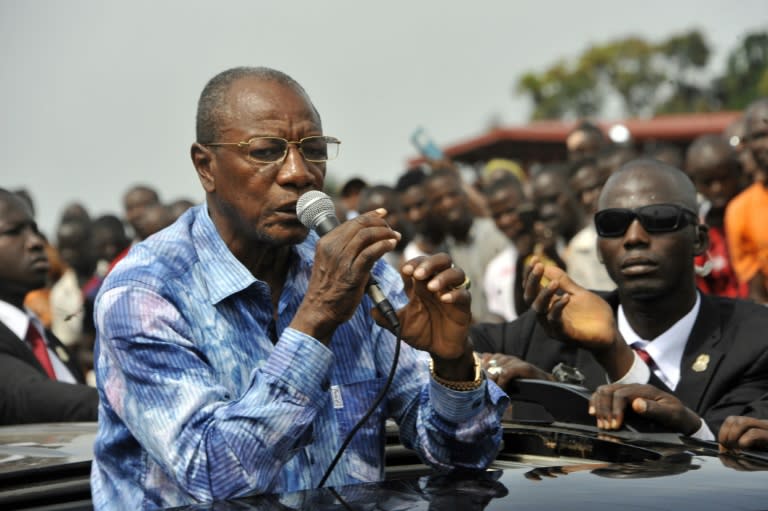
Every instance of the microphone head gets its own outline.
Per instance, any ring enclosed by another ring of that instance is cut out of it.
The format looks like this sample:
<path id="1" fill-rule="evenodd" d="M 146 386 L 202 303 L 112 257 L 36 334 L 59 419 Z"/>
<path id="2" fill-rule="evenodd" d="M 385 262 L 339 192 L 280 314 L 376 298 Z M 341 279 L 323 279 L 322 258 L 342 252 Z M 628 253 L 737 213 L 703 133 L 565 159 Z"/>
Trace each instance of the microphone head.
<path id="1" fill-rule="evenodd" d="M 325 219 L 329 217 L 336 218 L 334 204 L 332 200 L 328 195 L 321 191 L 315 190 L 311 190 L 300 196 L 297 202 L 296 210 L 298 218 L 302 224 L 311 229 L 316 230 L 318 225 Z"/>

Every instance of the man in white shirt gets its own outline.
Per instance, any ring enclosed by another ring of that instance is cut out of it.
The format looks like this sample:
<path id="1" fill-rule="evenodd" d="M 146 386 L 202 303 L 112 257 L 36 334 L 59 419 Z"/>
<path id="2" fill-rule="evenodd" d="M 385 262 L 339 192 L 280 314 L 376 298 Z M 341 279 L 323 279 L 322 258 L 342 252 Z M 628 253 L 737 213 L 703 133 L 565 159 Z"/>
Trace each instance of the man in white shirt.
<path id="1" fill-rule="evenodd" d="M 37 317 L 23 306 L 24 297 L 29 291 L 42 287 L 45 283 L 48 266 L 43 237 L 38 230 L 28 206 L 11 192 L 0 189 L 0 424 L 15 424 L 39 422 L 80 421 L 96 421 L 98 397 L 95 389 L 82 384 L 82 374 L 74 358 L 70 356 L 63 344 L 44 328 Z"/>
<path id="2" fill-rule="evenodd" d="M 576 367 L 583 373 L 585 386 L 596 389 L 588 407 L 600 428 L 611 430 L 621 428 L 628 408 L 673 431 L 713 441 L 727 416 L 740 415 L 764 418 L 768 388 L 768 310 L 753 303 L 701 294 L 695 287 L 693 258 L 708 248 L 707 226 L 697 222 L 695 189 L 687 176 L 678 169 L 654 160 L 635 160 L 626 164 L 605 183 L 594 222 L 598 233 L 598 249 L 612 279 L 618 284 L 617 292 L 601 297 L 575 284 L 562 270 L 536 265 L 525 280 L 525 298 L 531 305 L 531 312 L 504 326 L 482 325 L 471 332 L 477 351 L 509 355 L 497 355 L 497 381 L 503 385 L 514 377 L 556 379 L 550 372 L 559 361 Z M 544 275 L 551 283 L 544 288 L 539 281 Z"/>

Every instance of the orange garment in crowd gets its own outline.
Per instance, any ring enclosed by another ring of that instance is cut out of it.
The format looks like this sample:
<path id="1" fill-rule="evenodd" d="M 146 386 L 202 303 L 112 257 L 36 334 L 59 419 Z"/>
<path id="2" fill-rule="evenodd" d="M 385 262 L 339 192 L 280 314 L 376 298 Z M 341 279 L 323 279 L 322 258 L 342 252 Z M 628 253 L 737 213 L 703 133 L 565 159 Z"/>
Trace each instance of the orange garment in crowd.
<path id="1" fill-rule="evenodd" d="M 25 295 L 24 306 L 35 313 L 46 329 L 50 329 L 52 324 L 52 314 L 50 302 L 51 285 L 59 279 L 66 269 L 64 264 L 59 255 L 57 250 L 50 244 L 46 243 L 45 250 L 49 261 L 48 284 L 45 288 L 34 290 Z"/>
<path id="2" fill-rule="evenodd" d="M 737 277 L 743 282 L 748 282 L 759 272 L 768 277 L 768 188 L 763 184 L 758 182 L 750 186 L 731 200 L 727 207 L 725 217 L 725 228 L 732 265 Z"/>

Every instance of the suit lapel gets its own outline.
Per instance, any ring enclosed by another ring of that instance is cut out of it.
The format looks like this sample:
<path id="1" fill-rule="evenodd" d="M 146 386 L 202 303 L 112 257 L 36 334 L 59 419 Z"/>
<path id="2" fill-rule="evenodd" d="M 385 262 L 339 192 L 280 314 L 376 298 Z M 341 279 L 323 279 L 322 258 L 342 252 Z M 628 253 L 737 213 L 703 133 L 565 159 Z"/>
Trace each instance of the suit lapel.
<path id="1" fill-rule="evenodd" d="M 47 376 L 42 366 L 23 340 L 16 336 L 4 323 L 0 322 L 0 352 L 5 352 L 28 363 Z M 50 330 L 46 330 L 45 335 L 49 342 L 50 346 L 55 354 L 68 368 L 77 382 L 84 383 L 84 378 L 76 360 L 58 339 Z"/>
<path id="2" fill-rule="evenodd" d="M 701 305 L 698 316 L 686 345 L 681 361 L 680 372 L 680 380 L 675 391 L 678 398 L 691 409 L 698 411 L 706 390 L 721 361 L 725 354 L 722 350 L 717 348 L 722 336 L 720 311 L 714 302 L 705 295 L 701 293 Z"/>
<path id="3" fill-rule="evenodd" d="M 0 322 L 0 350 L 24 361 L 33 366 L 44 374 L 46 374 L 44 369 L 27 345 L 24 340 L 15 335 L 4 323 Z"/>

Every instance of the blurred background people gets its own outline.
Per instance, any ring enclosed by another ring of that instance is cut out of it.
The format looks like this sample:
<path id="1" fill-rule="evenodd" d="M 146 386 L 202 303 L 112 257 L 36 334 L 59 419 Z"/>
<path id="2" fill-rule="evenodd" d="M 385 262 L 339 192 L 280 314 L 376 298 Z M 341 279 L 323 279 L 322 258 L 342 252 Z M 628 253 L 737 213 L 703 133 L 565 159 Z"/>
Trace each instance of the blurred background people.
<path id="1" fill-rule="evenodd" d="M 768 98 L 763 98 L 752 103 L 745 112 L 745 143 L 755 163 L 755 171 L 753 175 L 753 183 L 746 189 L 731 200 L 726 209 L 725 224 L 728 245 L 734 270 L 740 281 L 747 283 L 749 290 L 749 297 L 758 303 L 768 304 L 768 221 L 768 145 Z"/>
<path id="2" fill-rule="evenodd" d="M 147 206 L 161 203 L 158 192 L 153 188 L 147 185 L 140 184 L 131 187 L 123 194 L 123 205 L 124 217 L 131 230 L 131 236 L 134 241 L 136 240 L 137 224 L 144 211 Z"/>
<path id="3" fill-rule="evenodd" d="M 397 192 L 392 187 L 385 185 L 374 185 L 362 189 L 359 197 L 358 206 L 360 214 L 380 208 L 387 209 L 386 221 L 392 229 L 400 233 L 401 237 L 394 250 L 385 254 L 384 259 L 395 268 L 399 269 L 404 260 L 403 255 L 404 249 L 413 238 L 412 227 L 406 218 L 402 210 Z"/>
<path id="4" fill-rule="evenodd" d="M 747 297 L 747 284 L 739 282 L 733 269 L 727 245 L 724 224 L 725 207 L 740 190 L 742 174 L 735 150 L 720 134 L 698 136 L 688 148 L 685 161 L 685 170 L 695 185 L 700 198 L 701 205 L 699 213 L 702 221 L 708 225 L 709 247 L 705 253 L 695 258 L 697 270 L 697 285 L 702 292 L 733 297 Z"/>
<path id="5" fill-rule="evenodd" d="M 470 207 L 469 199 L 463 187 L 461 179 L 452 169 L 437 169 L 427 176 L 424 182 L 424 193 L 428 210 L 427 219 L 429 225 L 433 226 L 445 235 L 445 246 L 457 266 L 461 267 L 471 280 L 473 286 L 481 287 L 486 267 L 493 258 L 507 247 L 508 243 L 507 239 L 496 227 L 490 218 L 475 217 Z M 472 306 L 473 321 L 498 321 L 499 318 L 488 310 L 484 294 L 480 291 L 473 293 Z"/>
<path id="6" fill-rule="evenodd" d="M 571 239 L 566 248 L 563 258 L 566 264 L 568 274 L 576 283 L 590 290 L 607 291 L 615 289 L 616 285 L 610 277 L 598 254 L 597 247 L 597 234 L 594 224 L 593 219 L 597 209 L 597 202 L 602 188 L 609 176 L 607 169 L 599 166 L 595 158 L 587 158 L 581 160 L 572 167 L 570 185 L 579 202 L 586 220 L 583 228 Z"/>

